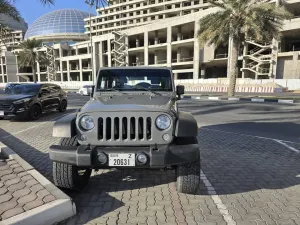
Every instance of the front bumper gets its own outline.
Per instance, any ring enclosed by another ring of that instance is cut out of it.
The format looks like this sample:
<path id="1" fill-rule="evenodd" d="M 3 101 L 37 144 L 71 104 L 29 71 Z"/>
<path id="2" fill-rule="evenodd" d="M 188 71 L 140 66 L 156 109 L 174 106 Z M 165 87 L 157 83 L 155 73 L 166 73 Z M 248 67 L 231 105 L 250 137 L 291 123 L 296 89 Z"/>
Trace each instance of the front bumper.
<path id="1" fill-rule="evenodd" d="M 140 147 L 132 146 L 109 147 L 89 146 L 68 146 L 54 145 L 50 146 L 49 156 L 52 161 L 75 165 L 82 167 L 103 168 L 109 168 L 108 163 L 102 164 L 98 161 L 97 154 L 100 152 L 104 153 L 107 155 L 110 153 L 136 153 L 134 154 L 142 153 L 146 154 L 148 159 L 147 163 L 142 165 L 136 161 L 136 165 L 134 168 L 138 167 L 143 168 L 163 168 L 175 165 L 182 164 L 195 161 L 199 158 L 199 149 L 198 144 L 194 144 L 180 145 L 170 144 L 172 145 L 152 146 Z"/>
<path id="2" fill-rule="evenodd" d="M 22 114 L 26 113 L 28 109 L 26 106 L 18 105 L 14 105 L 8 109 L 1 109 L 0 107 L 0 111 L 3 111 L 4 113 L 4 117 L 14 117 L 19 115 Z"/>

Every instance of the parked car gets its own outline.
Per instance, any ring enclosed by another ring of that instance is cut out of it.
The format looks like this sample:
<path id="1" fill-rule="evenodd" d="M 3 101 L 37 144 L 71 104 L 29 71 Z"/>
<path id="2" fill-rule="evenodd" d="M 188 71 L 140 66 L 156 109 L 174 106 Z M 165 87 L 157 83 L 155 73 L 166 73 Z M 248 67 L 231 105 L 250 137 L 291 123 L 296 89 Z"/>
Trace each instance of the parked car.
<path id="1" fill-rule="evenodd" d="M 176 184 L 178 192 L 195 194 L 199 188 L 200 180 L 200 156 L 197 138 L 198 128 L 196 120 L 191 113 L 180 111 L 177 105 L 177 101 L 184 92 L 184 86 L 175 87 L 173 74 L 171 69 L 142 67 L 133 68 L 127 67 L 101 69 L 98 73 L 97 83 L 90 100 L 77 112 L 66 116 L 55 122 L 53 129 L 53 136 L 61 138 L 60 144 L 50 146 L 49 156 L 53 163 L 53 178 L 55 185 L 63 188 L 80 189 L 85 185 L 90 177 L 92 169 L 127 168 L 137 169 L 141 168 L 150 169 L 175 169 L 177 178 Z"/>
<path id="2" fill-rule="evenodd" d="M 14 87 L 9 89 L 6 94 L 0 96 L 0 118 L 10 117 L 14 117 L 25 118 L 31 120 L 37 120 L 41 116 L 43 112 L 53 110 L 57 110 L 61 112 L 66 111 L 67 105 L 67 94 L 62 90 L 60 86 L 53 84 L 19 84 Z"/>
<path id="3" fill-rule="evenodd" d="M 81 95 L 90 95 L 92 92 L 92 88 L 93 90 L 94 85 L 84 85 L 83 87 L 79 89 L 78 93 Z"/>
<path id="4" fill-rule="evenodd" d="M 4 89 L 4 93 L 10 92 L 8 91 L 10 90 L 14 87 L 18 85 L 20 85 L 20 83 L 7 83 L 4 88 L 3 91 Z"/>

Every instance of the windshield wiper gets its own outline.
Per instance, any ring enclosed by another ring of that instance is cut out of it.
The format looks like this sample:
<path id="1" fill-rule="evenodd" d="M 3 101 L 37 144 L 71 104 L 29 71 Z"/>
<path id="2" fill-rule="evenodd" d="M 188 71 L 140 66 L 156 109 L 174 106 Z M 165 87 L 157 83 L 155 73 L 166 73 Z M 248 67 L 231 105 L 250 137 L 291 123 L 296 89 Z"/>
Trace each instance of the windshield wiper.
<path id="1" fill-rule="evenodd" d="M 136 86 L 135 89 L 139 90 L 143 90 L 151 92 L 153 94 L 157 95 L 161 95 L 161 94 L 154 91 L 149 88 L 147 88 L 140 86 Z"/>
<path id="2" fill-rule="evenodd" d="M 103 91 L 103 92 L 110 91 L 114 91 L 122 94 L 123 95 L 125 94 L 118 89 L 112 88 L 107 88 L 109 89 L 104 89 L 100 90 L 100 92 Z"/>

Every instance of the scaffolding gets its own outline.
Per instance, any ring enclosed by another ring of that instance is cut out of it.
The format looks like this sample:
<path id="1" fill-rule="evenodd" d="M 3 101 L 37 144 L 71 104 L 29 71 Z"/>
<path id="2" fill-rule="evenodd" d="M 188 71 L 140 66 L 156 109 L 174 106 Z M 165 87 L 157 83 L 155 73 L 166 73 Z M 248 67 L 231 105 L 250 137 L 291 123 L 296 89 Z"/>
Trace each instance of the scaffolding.
<path id="1" fill-rule="evenodd" d="M 47 77 L 48 81 L 54 81 L 56 80 L 56 76 L 55 61 L 55 57 L 54 48 L 50 46 L 46 45 L 43 46 L 46 48 L 47 67 Z"/>
<path id="2" fill-rule="evenodd" d="M 125 66 L 127 65 L 126 58 L 126 39 L 126 35 L 117 31 L 113 31 L 114 38 L 112 42 L 114 44 L 114 48 L 112 51 L 113 56 L 114 66 L 119 67 Z"/>
<path id="3" fill-rule="evenodd" d="M 258 77 L 271 77 L 273 74 L 272 68 L 273 62 L 275 58 L 273 48 L 274 50 L 274 47 L 272 43 L 259 43 L 252 40 L 246 40 L 246 52 L 244 53 L 243 60 L 243 66 L 241 70 L 244 72 L 247 71 L 254 74 L 255 79 L 258 79 Z M 248 51 L 249 46 L 255 46 L 250 50 Z"/>

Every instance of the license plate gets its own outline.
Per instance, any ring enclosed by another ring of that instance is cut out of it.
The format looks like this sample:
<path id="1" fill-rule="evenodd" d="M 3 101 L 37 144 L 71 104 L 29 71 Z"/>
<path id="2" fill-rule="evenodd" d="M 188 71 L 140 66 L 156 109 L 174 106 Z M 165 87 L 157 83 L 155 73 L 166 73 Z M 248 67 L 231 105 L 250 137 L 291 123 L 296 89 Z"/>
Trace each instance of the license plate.
<path id="1" fill-rule="evenodd" d="M 0 111 L 0 116 L 4 117 L 2 116 L 4 116 L 4 111 Z"/>
<path id="2" fill-rule="evenodd" d="M 115 153 L 111 153 L 113 154 L 109 154 L 109 166 L 135 166 L 135 154 L 129 153 L 128 154 L 122 153 L 123 154 Z"/>

